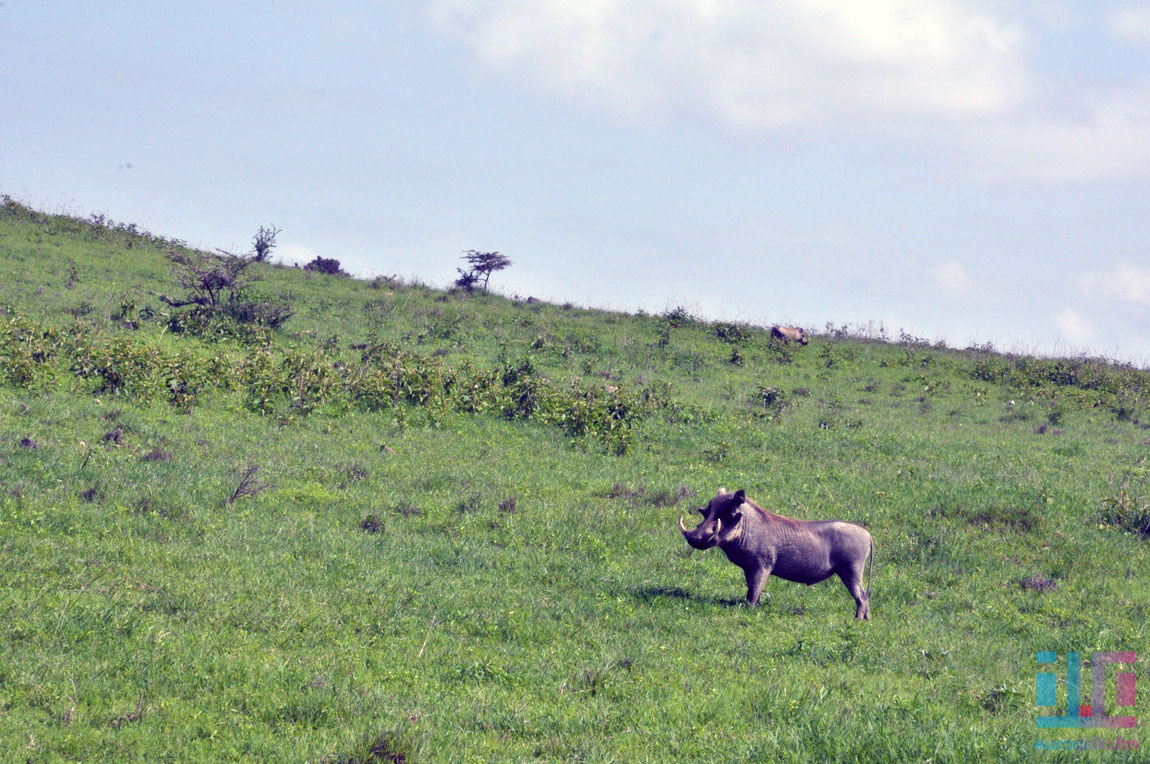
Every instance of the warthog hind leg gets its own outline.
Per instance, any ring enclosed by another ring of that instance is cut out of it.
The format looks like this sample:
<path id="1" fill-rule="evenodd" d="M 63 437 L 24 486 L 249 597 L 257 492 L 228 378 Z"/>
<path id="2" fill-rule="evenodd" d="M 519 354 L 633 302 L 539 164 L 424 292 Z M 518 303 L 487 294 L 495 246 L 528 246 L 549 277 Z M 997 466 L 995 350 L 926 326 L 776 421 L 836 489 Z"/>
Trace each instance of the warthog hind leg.
<path id="1" fill-rule="evenodd" d="M 862 584 L 861 564 L 858 571 L 852 568 L 839 571 L 839 575 L 845 586 L 856 602 L 856 619 L 870 619 L 869 596 Z"/>

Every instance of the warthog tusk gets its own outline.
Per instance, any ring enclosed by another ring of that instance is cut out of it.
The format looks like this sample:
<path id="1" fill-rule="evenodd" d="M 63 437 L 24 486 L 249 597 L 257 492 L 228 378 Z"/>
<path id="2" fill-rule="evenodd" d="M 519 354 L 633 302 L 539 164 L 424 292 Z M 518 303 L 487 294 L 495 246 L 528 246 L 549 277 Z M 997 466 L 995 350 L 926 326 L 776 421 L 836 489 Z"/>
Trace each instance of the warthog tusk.
<path id="1" fill-rule="evenodd" d="M 717 537 L 721 532 L 722 528 L 721 519 L 716 519 L 716 525 L 715 536 Z"/>
<path id="2" fill-rule="evenodd" d="M 685 527 L 682 520 L 682 516 L 680 516 L 679 521 L 679 527 L 682 533 L 688 533 L 689 529 Z"/>

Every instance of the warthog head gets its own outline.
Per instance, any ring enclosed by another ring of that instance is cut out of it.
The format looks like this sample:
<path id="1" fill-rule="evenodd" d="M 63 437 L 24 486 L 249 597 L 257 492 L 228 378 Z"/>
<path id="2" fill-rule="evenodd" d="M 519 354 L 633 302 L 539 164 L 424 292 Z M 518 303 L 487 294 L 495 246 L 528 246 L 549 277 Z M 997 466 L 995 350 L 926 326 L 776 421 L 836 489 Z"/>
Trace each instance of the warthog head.
<path id="1" fill-rule="evenodd" d="M 719 495 L 709 501 L 707 506 L 697 510 L 704 518 L 692 531 L 685 526 L 681 517 L 679 521 L 679 527 L 687 543 L 694 548 L 704 550 L 722 544 L 732 542 L 742 534 L 742 506 L 745 500 L 744 491 L 740 490 L 732 494 L 721 488 Z"/>

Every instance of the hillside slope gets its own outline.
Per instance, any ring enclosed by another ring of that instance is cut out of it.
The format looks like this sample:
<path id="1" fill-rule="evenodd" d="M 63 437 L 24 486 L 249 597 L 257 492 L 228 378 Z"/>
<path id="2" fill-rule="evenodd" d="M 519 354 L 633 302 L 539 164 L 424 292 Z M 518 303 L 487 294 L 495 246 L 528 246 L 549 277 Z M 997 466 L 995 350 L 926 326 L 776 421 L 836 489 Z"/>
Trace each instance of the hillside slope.
<path id="1" fill-rule="evenodd" d="M 701 321 L 678 309 L 662 316 L 628 315 L 434 289 L 388 279 L 362 281 L 257 263 L 241 299 L 295 310 L 277 330 L 211 317 L 199 320 L 159 299 L 177 295 L 168 252 L 194 252 L 126 225 L 40 214 L 6 198 L 0 212 L 0 571 L 0 761 L 1029 761 L 1039 740 L 1116 739 L 1112 729 L 1038 730 L 1036 716 L 1066 711 L 1034 706 L 1035 651 L 1150 651 L 1148 633 L 1150 374 L 1092 359 L 1040 359 L 826 335 L 803 347 L 775 344 L 761 328 Z M 853 602 L 837 580 L 810 588 L 772 579 L 760 609 L 742 607 L 743 575 L 717 551 L 690 554 L 675 525 L 722 486 L 743 489 L 763 507 L 804 519 L 840 518 L 866 525 L 876 540 L 871 623 L 853 622 Z M 1106 708 L 1150 720 L 1145 692 L 1134 709 Z"/>

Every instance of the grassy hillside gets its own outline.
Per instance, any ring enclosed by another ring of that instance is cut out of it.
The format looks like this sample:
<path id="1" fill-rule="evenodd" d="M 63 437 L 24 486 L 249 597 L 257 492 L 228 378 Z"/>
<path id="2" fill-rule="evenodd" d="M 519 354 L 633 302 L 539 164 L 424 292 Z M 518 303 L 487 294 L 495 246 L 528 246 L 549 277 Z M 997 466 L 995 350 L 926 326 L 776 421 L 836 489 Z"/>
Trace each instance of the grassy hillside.
<path id="1" fill-rule="evenodd" d="M 661 316 L 615 314 L 479 294 L 453 294 L 394 280 L 361 281 L 256 263 L 244 300 L 295 309 L 277 330 L 215 318 L 197 323 L 158 298 L 178 296 L 167 254 L 184 247 L 122 225 L 39 214 L 5 198 L 0 229 L 0 760 L 40 762 L 904 761 L 941 762 L 1058 760 L 1066 754 L 1035 751 L 1035 740 L 1116 740 L 1114 729 L 1038 730 L 1036 717 L 1066 711 L 1035 706 L 1035 651 L 1076 651 L 1137 650 L 1139 678 L 1147 678 L 1150 373 L 1095 360 L 1014 358 L 991 352 L 861 340 L 833 332 L 802 347 L 777 345 L 757 327 L 706 323 L 678 309 Z M 792 517 L 858 521 L 876 538 L 871 622 L 853 621 L 854 604 L 837 579 L 811 588 L 772 579 L 759 609 L 742 607 L 743 575 L 716 550 L 690 554 L 675 524 L 722 487 L 744 489 L 759 504 Z M 1140 692 L 1135 709 L 1117 708 L 1111 678 L 1106 713 L 1137 716 L 1130 740 L 1150 721 L 1150 693 Z M 1139 753 L 1103 752 L 1106 761 L 1141 761 Z"/>

